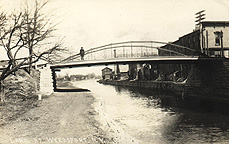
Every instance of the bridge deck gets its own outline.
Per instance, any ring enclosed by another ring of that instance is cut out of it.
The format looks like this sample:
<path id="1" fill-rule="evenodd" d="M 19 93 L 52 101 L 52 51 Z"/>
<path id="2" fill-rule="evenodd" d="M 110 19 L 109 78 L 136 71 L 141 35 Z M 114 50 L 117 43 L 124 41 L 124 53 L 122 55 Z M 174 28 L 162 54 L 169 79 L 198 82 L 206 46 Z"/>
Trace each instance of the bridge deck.
<path id="1" fill-rule="evenodd" d="M 145 58 L 132 58 L 124 59 L 126 58 L 120 59 L 112 59 L 94 60 L 89 60 L 79 61 L 64 63 L 55 64 L 50 66 L 52 68 L 66 68 L 79 67 L 84 66 L 101 65 L 118 64 L 122 64 L 139 63 L 149 62 L 154 63 L 192 63 L 196 62 L 199 58 L 200 57 L 149 57 Z"/>

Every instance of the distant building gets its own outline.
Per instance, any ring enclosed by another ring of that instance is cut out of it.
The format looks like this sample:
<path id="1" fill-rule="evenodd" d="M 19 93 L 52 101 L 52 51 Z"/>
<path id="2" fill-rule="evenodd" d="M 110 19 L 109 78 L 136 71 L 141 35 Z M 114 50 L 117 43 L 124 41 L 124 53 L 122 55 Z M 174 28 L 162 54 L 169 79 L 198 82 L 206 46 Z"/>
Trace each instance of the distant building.
<path id="1" fill-rule="evenodd" d="M 112 74 L 113 76 L 112 69 L 111 68 L 105 67 L 106 68 L 102 69 L 102 78 L 106 80 L 108 79 L 112 79 Z"/>

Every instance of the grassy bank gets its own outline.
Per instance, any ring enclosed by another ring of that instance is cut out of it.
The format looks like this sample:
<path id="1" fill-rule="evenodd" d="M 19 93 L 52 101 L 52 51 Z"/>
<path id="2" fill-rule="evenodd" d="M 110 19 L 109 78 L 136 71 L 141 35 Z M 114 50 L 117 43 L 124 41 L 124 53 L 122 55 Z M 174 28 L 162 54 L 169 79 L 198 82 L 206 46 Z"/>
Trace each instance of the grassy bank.
<path id="1" fill-rule="evenodd" d="M 38 105 L 37 96 L 38 87 L 39 79 L 39 72 L 35 70 L 32 71 L 30 76 L 26 71 L 20 69 L 14 74 L 16 75 L 11 75 L 4 80 L 5 101 L 0 103 L 0 118 L 1 116 L 0 122 L 0 126 L 10 123 L 12 122 L 10 121 L 16 120 L 19 116 L 28 111 L 32 108 L 36 107 Z"/>

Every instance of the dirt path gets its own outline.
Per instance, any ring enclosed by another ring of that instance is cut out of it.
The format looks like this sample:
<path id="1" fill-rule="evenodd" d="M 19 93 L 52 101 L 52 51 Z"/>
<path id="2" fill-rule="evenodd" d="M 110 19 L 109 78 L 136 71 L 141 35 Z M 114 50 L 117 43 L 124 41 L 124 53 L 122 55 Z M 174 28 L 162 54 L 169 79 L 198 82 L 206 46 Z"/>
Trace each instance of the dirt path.
<path id="1" fill-rule="evenodd" d="M 95 115 L 97 115 L 92 105 L 95 99 L 91 96 L 90 92 L 77 92 L 79 93 L 72 92 L 64 93 L 55 93 L 43 99 L 40 103 L 38 107 L 32 109 L 23 115 L 15 121 L 9 124 L 0 127 L 0 132 L 1 134 L 0 139 L 0 143 L 8 144 L 11 143 L 111 143 L 113 140 L 104 131 L 100 129 L 101 124 L 98 123 L 95 119 Z"/>

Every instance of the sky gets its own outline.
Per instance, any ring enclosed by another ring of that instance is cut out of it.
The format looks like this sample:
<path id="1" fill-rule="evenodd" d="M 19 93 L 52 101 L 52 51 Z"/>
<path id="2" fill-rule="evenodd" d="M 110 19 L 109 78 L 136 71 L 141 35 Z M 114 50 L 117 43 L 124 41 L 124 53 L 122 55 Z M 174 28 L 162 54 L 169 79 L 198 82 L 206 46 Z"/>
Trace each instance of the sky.
<path id="1" fill-rule="evenodd" d="M 53 14 L 54 22 L 59 23 L 57 26 L 56 36 L 62 38 L 64 37 L 63 44 L 72 51 L 72 54 L 79 52 L 81 46 L 86 50 L 95 47 L 107 44 L 119 42 L 139 40 L 153 40 L 169 42 L 174 41 L 185 34 L 192 32 L 195 27 L 195 13 L 201 10 L 205 10 L 206 18 L 207 21 L 213 20 L 216 21 L 229 21 L 229 0 L 50 0 L 46 8 L 45 7 L 45 12 Z M 2 6 L 2 10 L 11 11 L 11 10 L 20 8 L 20 3 L 24 3 L 27 0 L 0 0 Z M 0 60 L 5 56 L 0 55 Z M 2 55 L 1 48 L 0 50 Z"/>

